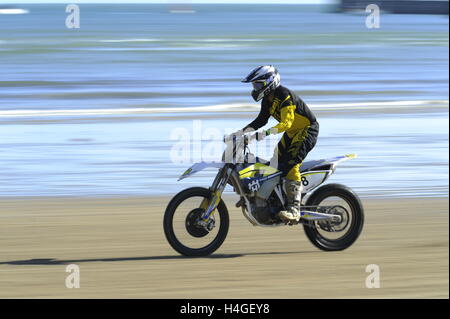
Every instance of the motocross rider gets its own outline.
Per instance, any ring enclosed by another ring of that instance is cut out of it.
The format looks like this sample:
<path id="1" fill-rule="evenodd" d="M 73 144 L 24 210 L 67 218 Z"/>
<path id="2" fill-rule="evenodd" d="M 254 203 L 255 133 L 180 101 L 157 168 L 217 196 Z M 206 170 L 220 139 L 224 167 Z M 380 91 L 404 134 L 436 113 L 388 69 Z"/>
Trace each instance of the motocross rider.
<path id="1" fill-rule="evenodd" d="M 257 141 L 262 141 L 267 135 L 283 133 L 275 151 L 278 162 L 278 169 L 283 172 L 284 182 L 287 198 L 287 209 L 278 213 L 279 218 L 286 223 L 298 222 L 300 218 L 300 209 L 302 186 L 300 171 L 300 165 L 306 156 L 316 144 L 319 130 L 319 125 L 314 115 L 302 99 L 293 92 L 280 84 L 280 75 L 275 67 L 268 65 L 256 67 L 241 81 L 245 83 L 252 83 L 253 87 L 251 94 L 254 100 L 258 102 L 262 99 L 260 112 L 256 119 L 242 129 L 232 134 L 241 135 L 255 131 L 254 136 Z M 274 117 L 279 123 L 273 127 L 265 130 L 258 130 L 268 123 L 270 116 Z"/>

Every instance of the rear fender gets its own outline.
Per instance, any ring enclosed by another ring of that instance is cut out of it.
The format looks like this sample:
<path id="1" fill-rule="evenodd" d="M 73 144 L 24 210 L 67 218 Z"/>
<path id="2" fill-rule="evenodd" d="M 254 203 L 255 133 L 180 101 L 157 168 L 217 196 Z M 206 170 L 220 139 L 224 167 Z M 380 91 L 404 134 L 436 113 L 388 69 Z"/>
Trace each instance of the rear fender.
<path id="1" fill-rule="evenodd" d="M 350 154 L 348 155 L 340 156 L 332 158 L 327 159 L 322 162 L 318 165 L 305 172 L 301 172 L 301 180 L 303 187 L 303 192 L 307 193 L 311 191 L 326 181 L 334 172 L 338 164 L 344 161 L 358 157 L 354 154 Z"/>
<path id="2" fill-rule="evenodd" d="M 337 165 L 342 162 L 347 161 L 347 160 L 356 158 L 358 156 L 355 154 L 347 154 L 349 155 L 345 155 L 332 158 L 327 160 L 328 163 L 332 164 L 332 167 L 333 171 L 334 171 Z"/>

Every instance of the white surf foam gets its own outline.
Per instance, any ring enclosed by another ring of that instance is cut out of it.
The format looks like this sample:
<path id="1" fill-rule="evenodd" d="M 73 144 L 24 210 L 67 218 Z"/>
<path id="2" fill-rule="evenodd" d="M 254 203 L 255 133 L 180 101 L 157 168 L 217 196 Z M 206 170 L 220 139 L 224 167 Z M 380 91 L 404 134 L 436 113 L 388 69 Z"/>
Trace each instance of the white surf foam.
<path id="1" fill-rule="evenodd" d="M 449 104 L 449 100 L 420 100 L 414 101 L 396 101 L 374 102 L 363 102 L 341 103 L 314 104 L 310 106 L 313 108 L 325 110 L 351 110 L 390 109 L 398 109 L 416 107 L 426 107 L 431 105 L 434 106 L 447 107 L 448 109 Z"/>
<path id="2" fill-rule="evenodd" d="M 133 39 L 114 39 L 100 40 L 97 42 L 110 43 L 115 43 L 132 42 L 155 42 L 160 41 L 159 39 L 155 39 L 151 38 L 148 39 L 144 38 L 137 38 Z"/>
<path id="3" fill-rule="evenodd" d="M 258 42 L 263 41 L 265 40 L 259 39 L 230 39 L 222 38 L 224 39 L 216 38 L 211 38 L 207 39 L 194 39 L 191 41 L 202 42 Z"/>
<path id="4" fill-rule="evenodd" d="M 184 9 L 176 9 L 168 11 L 172 14 L 191 14 L 196 13 L 196 10 Z"/>
<path id="5" fill-rule="evenodd" d="M 16 8 L 0 8 L 0 14 L 25 14 L 29 13 L 29 10 Z"/>
<path id="6" fill-rule="evenodd" d="M 73 109 L 51 110 L 6 110 L 0 111 L 0 118 L 40 117 L 63 116 L 113 115 L 153 114 L 176 113 L 190 113 L 213 112 L 244 112 L 248 111 L 259 110 L 260 104 L 243 104 L 236 103 L 234 104 L 222 104 L 205 106 L 185 107 L 170 107 L 166 108 L 161 107 L 149 108 L 123 108 L 101 109 Z M 369 102 L 335 103 L 309 104 L 312 110 L 346 111 L 351 110 L 357 110 L 398 109 L 427 107 L 431 106 L 445 108 L 449 107 L 449 100 L 429 100 L 427 101 L 403 101 L 381 102 Z"/>
<path id="7" fill-rule="evenodd" d="M 130 43 L 137 42 L 192 42 L 211 43 L 234 42 L 258 42 L 265 41 L 262 39 L 256 39 L 244 38 L 240 39 L 224 38 L 215 38 L 195 39 L 177 38 L 169 39 L 147 38 L 132 38 L 128 39 L 111 39 L 95 40 L 96 42 L 107 43 L 123 43 L 132 42 Z"/>

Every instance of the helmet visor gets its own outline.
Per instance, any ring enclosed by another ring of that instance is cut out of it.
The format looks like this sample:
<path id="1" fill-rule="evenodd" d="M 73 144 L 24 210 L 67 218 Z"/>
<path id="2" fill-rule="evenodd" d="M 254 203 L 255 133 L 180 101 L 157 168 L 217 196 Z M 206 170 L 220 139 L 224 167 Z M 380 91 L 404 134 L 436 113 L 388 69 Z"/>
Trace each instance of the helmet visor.
<path id="1" fill-rule="evenodd" d="M 254 81 L 256 82 L 252 82 L 253 88 L 255 91 L 259 91 L 265 87 L 265 83 L 263 82 L 258 82 Z"/>

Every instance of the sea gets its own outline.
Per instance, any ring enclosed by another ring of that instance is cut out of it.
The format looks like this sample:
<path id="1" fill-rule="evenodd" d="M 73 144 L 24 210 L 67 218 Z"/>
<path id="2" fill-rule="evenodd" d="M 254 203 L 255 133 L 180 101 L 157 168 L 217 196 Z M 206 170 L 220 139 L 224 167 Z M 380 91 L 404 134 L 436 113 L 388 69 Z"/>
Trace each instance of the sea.
<path id="1" fill-rule="evenodd" d="M 65 5 L 15 5 L 14 15 L 0 9 L 0 198 L 66 196 L 97 197 L 170 195 L 190 186 L 209 186 L 218 170 L 208 169 L 181 181 L 176 180 L 195 161 L 220 161 L 223 149 L 222 136 L 249 123 L 258 114 L 259 106 L 250 96 L 251 86 L 240 81 L 256 66 L 268 64 L 276 66 L 281 74 L 282 84 L 298 94 L 316 115 L 320 124 L 319 141 L 305 160 L 318 160 L 353 153 L 359 157 L 340 164 L 328 181 L 347 185 L 363 197 L 448 197 L 449 64 L 448 16 L 381 13 L 378 27 L 373 27 L 366 12 L 340 13 L 333 6 L 222 4 L 178 4 L 169 1 L 165 4 L 79 4 L 75 11 Z M 280 136 L 272 136 L 266 144 L 251 145 L 259 155 L 269 156 Z"/>

